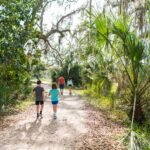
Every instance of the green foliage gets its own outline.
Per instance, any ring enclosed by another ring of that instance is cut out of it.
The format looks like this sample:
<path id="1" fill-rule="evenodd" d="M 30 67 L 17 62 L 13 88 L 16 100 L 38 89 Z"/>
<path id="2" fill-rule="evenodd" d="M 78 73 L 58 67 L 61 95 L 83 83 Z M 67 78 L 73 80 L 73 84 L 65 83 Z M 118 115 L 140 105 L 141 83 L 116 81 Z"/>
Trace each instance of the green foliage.
<path id="1" fill-rule="evenodd" d="M 69 67 L 67 61 L 64 66 L 60 69 L 56 69 L 56 68 L 51 70 L 51 77 L 53 82 L 57 82 L 59 77 L 60 76 L 64 76 L 66 82 L 70 77 L 71 77 L 73 81 L 73 84 L 76 86 L 80 86 L 82 85 L 81 78 L 81 74 L 80 76 L 81 72 L 81 66 L 77 64 L 74 64 L 70 67 Z M 69 72 L 68 73 L 68 68 L 69 68 Z"/>
<path id="2" fill-rule="evenodd" d="M 84 68 L 87 72 L 86 76 L 90 78 L 91 82 L 86 82 L 91 84 L 91 91 L 97 93 L 97 95 L 101 95 L 105 96 L 110 94 L 112 98 L 112 106 L 116 103 L 113 102 L 117 96 L 117 89 L 115 93 L 111 92 L 110 88 L 113 82 L 118 84 L 118 88 L 121 89 L 119 94 L 123 100 L 123 95 L 121 96 L 122 92 L 125 96 L 126 95 L 128 107 L 130 109 L 129 116 L 131 119 L 132 114 L 134 97 L 136 93 L 136 100 L 135 119 L 137 122 L 141 122 L 145 120 L 145 117 L 143 113 L 143 107 L 142 103 L 144 102 L 145 96 L 150 86 L 150 84 L 148 72 L 150 71 L 147 64 L 146 65 L 148 55 L 147 50 L 146 43 L 145 45 L 146 40 L 138 36 L 132 24 L 132 19 L 129 17 L 123 15 L 111 18 L 109 14 L 105 14 L 101 13 L 101 14 L 92 15 L 92 23 L 90 26 L 91 34 L 90 44 L 91 50 L 88 49 L 88 53 L 84 52 L 88 61 L 91 57 L 90 61 L 86 62 L 86 59 L 84 65 L 87 66 L 86 64 L 89 63 L 89 66 Z"/>
<path id="3" fill-rule="evenodd" d="M 83 71 L 84 75 L 82 76 L 86 75 L 84 83 L 86 83 L 88 97 L 90 97 L 90 102 L 94 105 L 105 110 L 111 109 L 112 118 L 117 120 L 121 119 L 127 121 L 127 114 L 130 120 L 133 116 L 133 111 L 134 101 L 136 100 L 135 106 L 134 117 L 134 122 L 138 122 L 143 129 L 140 128 L 139 131 L 135 129 L 130 132 L 127 137 L 130 144 L 129 149 L 137 149 L 146 150 L 150 149 L 149 143 L 147 142 L 147 138 L 149 141 L 149 125 L 150 100 L 150 96 L 149 92 L 150 88 L 150 79 L 149 52 L 150 45 L 148 37 L 149 37 L 149 27 L 148 23 L 144 25 L 142 29 L 144 29 L 144 26 L 148 28 L 148 32 L 146 31 L 142 31 L 138 33 L 135 27 L 135 23 L 131 17 L 125 14 L 117 15 L 102 13 L 91 13 L 90 16 L 91 21 L 86 21 L 88 29 L 85 35 L 85 39 L 83 43 L 83 50 L 80 48 L 81 58 L 83 65 Z M 144 120 L 147 120 L 146 127 L 141 125 L 141 123 L 145 124 Z M 149 22 L 149 10 L 147 10 L 147 19 Z M 113 117 L 119 115 L 117 114 L 122 114 L 118 117 Z M 87 39 L 87 35 L 91 37 Z M 148 7 L 150 6 L 148 2 Z M 125 115 L 124 110 L 126 113 Z"/>
<path id="4" fill-rule="evenodd" d="M 134 131 L 130 131 L 128 135 L 125 137 L 123 142 L 124 142 L 126 146 L 127 144 L 128 149 L 133 150 L 150 150 L 150 145 L 147 139 L 143 137 L 144 133 L 142 134 L 140 134 Z M 129 142 L 129 146 L 128 144 Z"/>
<path id="5" fill-rule="evenodd" d="M 46 69 L 44 65 L 45 64 L 43 64 L 39 62 L 34 66 L 33 67 L 33 74 L 32 72 L 33 77 L 34 77 L 38 80 L 42 77 L 43 73 L 43 71 L 47 70 Z"/>
<path id="6" fill-rule="evenodd" d="M 82 85 L 81 76 L 82 69 L 81 65 L 80 65 L 76 62 L 76 58 L 72 52 L 71 51 L 70 55 L 66 56 L 66 58 L 65 58 L 63 66 L 60 68 L 62 69 L 54 68 L 51 70 L 51 75 L 52 81 L 57 82 L 59 77 L 60 76 L 64 76 L 66 82 L 67 84 L 67 80 L 70 78 L 72 78 L 73 82 L 74 85 L 79 87 L 80 86 Z"/>
<path id="7" fill-rule="evenodd" d="M 146 140 L 146 138 L 149 142 L 150 138 L 149 136 L 150 134 L 150 124 L 147 122 L 146 122 L 142 125 L 135 124 L 134 127 L 134 131 L 139 134 L 142 138 Z"/>
<path id="8" fill-rule="evenodd" d="M 77 64 L 74 64 L 70 69 L 70 70 L 67 80 L 70 76 L 71 77 L 75 86 L 81 86 L 82 84 L 81 77 L 80 72 L 81 74 L 81 66 Z"/>
<path id="9" fill-rule="evenodd" d="M 58 80 L 60 73 L 59 74 L 60 70 L 56 68 L 54 68 L 50 70 L 51 74 L 52 82 L 58 82 Z"/>
<path id="10" fill-rule="evenodd" d="M 0 15 L 1 13 L 0 20 L 0 67 L 1 71 L 0 76 L 0 84 L 1 82 L 0 89 L 0 106 L 4 104 L 7 105 L 16 101 L 12 100 L 14 93 L 19 93 L 23 87 L 24 85 L 26 90 L 29 85 L 29 81 L 30 75 L 28 71 L 28 62 L 29 60 L 27 56 L 25 55 L 24 50 L 24 45 L 28 40 L 36 37 L 38 33 L 35 27 L 34 26 L 38 20 L 38 15 L 36 15 L 38 3 L 35 3 L 35 0 L 31 0 L 21 1 L 14 0 L 12 1 L 2 1 L 0 4 Z M 29 92 L 24 92 L 27 93 Z"/>

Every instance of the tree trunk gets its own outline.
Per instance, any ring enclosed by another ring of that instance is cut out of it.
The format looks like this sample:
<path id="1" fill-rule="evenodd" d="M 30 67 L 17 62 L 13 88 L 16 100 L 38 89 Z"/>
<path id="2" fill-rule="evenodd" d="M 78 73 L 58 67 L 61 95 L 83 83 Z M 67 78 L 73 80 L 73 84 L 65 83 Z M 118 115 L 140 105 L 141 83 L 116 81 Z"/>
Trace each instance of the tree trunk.
<path id="1" fill-rule="evenodd" d="M 140 99 L 140 97 L 137 97 L 137 99 L 135 107 L 134 117 L 134 121 L 140 124 L 141 124 L 145 121 L 145 117 L 142 107 Z M 134 102 L 132 102 L 132 109 L 130 111 L 129 116 L 130 120 L 132 120 L 133 108 Z"/>

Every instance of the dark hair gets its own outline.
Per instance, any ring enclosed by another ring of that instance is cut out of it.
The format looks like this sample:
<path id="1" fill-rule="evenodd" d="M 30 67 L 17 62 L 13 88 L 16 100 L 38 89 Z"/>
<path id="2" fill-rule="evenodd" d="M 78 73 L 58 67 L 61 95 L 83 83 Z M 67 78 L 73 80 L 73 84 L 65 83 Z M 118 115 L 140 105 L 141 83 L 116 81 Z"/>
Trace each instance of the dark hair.
<path id="1" fill-rule="evenodd" d="M 57 84 L 56 83 L 52 83 L 52 89 L 57 89 Z"/>
<path id="2" fill-rule="evenodd" d="M 41 82 L 39 79 L 37 82 L 38 85 L 42 83 Z"/>

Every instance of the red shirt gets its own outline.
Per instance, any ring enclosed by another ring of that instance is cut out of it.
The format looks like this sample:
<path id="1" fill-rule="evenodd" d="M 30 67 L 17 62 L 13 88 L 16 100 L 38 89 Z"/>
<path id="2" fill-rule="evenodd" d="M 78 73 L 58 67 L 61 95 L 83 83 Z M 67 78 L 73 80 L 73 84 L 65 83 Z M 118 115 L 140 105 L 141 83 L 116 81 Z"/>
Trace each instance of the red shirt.
<path id="1" fill-rule="evenodd" d="M 59 77 L 58 82 L 60 84 L 64 84 L 65 82 L 65 81 L 64 77 L 60 76 L 62 77 Z"/>

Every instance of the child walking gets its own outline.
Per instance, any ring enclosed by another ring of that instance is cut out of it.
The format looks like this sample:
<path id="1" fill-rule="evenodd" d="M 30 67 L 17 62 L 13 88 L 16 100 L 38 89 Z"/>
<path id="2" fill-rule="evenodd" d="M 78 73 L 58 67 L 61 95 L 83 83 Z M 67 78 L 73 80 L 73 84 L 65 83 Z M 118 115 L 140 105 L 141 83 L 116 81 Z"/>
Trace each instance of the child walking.
<path id="1" fill-rule="evenodd" d="M 51 100 L 53 107 L 53 111 L 54 113 L 53 116 L 55 120 L 57 117 L 56 112 L 57 114 L 57 107 L 59 100 L 58 99 L 59 93 L 59 89 L 58 91 L 56 83 L 53 83 L 52 86 L 52 88 L 49 92 L 49 97 L 51 94 Z"/>
<path id="2" fill-rule="evenodd" d="M 67 82 L 67 84 L 69 87 L 69 94 L 72 95 L 72 91 L 73 83 L 72 78 L 70 77 Z"/>
<path id="3" fill-rule="evenodd" d="M 35 97 L 36 110 L 37 114 L 37 119 L 38 119 L 40 115 L 42 118 L 42 113 L 44 105 L 44 89 L 41 85 L 41 81 L 39 79 L 37 82 L 37 85 L 33 90 Z"/>

